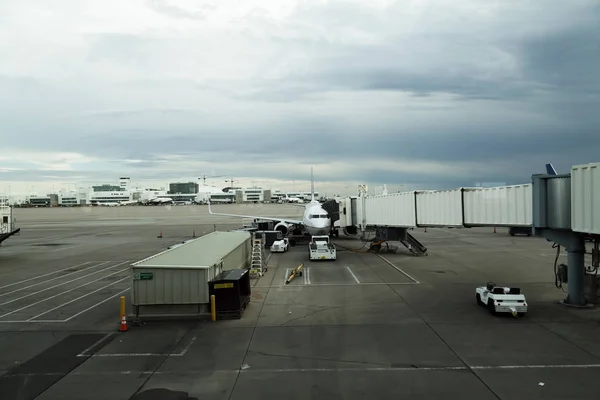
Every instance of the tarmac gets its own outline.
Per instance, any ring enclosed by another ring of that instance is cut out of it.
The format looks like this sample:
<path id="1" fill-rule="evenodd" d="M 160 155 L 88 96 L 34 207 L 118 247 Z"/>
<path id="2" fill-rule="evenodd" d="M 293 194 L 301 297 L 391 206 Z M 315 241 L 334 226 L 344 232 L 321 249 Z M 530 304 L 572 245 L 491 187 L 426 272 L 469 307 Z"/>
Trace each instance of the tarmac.
<path id="1" fill-rule="evenodd" d="M 337 238 L 338 260 L 310 262 L 304 244 L 270 256 L 266 275 L 252 282 L 252 299 L 241 320 L 148 322 L 119 333 L 119 296 L 129 297 L 128 265 L 184 240 L 213 231 L 238 228 L 242 220 L 209 215 L 206 206 L 157 206 L 153 207 L 96 207 L 56 209 L 14 209 L 21 234 L 6 240 L 0 250 L 0 399 L 100 399 L 123 400 L 313 398 L 336 399 L 390 398 L 431 399 L 598 399 L 596 376 L 600 371 L 600 311 L 571 309 L 556 303 L 567 295 L 554 285 L 553 263 L 556 252 L 544 238 L 509 236 L 504 228 L 440 229 L 415 229 L 412 234 L 429 248 L 429 256 L 413 256 L 401 245 L 396 253 L 369 254 L 358 238 Z M 475 301 L 475 288 L 488 282 L 521 287 L 529 303 L 529 313 L 524 317 L 493 316 Z M 214 211 L 248 214 L 297 217 L 303 209 L 286 205 L 214 206 Z M 287 274 L 302 263 L 304 274 L 285 284 Z M 558 262 L 567 262 L 564 253 Z"/>

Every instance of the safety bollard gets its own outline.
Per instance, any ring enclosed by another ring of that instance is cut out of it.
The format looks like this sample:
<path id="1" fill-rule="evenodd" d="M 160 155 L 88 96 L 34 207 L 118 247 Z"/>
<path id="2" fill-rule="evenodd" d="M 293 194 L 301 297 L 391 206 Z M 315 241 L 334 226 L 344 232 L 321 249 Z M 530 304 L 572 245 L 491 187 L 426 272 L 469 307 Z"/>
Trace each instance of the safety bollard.
<path id="1" fill-rule="evenodd" d="M 215 295 L 211 295 L 210 297 L 211 307 L 211 319 L 214 323 L 216 320 L 216 310 Z"/>
<path id="2" fill-rule="evenodd" d="M 125 296 L 121 296 L 120 299 L 120 313 L 121 319 L 119 332 L 125 332 L 128 330 L 127 326 L 126 315 L 125 300 Z"/>

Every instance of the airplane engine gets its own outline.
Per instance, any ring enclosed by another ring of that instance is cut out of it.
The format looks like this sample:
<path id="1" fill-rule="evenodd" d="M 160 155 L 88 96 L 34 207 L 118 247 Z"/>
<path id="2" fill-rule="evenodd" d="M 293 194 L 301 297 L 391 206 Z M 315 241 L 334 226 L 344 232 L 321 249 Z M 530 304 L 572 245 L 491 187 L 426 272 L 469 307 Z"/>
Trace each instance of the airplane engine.
<path id="1" fill-rule="evenodd" d="M 358 233 L 358 228 L 355 226 L 348 226 L 343 228 L 343 232 L 346 236 L 350 236 L 357 235 Z"/>
<path id="2" fill-rule="evenodd" d="M 292 225 L 286 224 L 282 222 L 280 222 L 275 225 L 274 230 L 279 231 L 281 232 L 283 236 L 286 236 L 289 232 L 292 227 Z"/>

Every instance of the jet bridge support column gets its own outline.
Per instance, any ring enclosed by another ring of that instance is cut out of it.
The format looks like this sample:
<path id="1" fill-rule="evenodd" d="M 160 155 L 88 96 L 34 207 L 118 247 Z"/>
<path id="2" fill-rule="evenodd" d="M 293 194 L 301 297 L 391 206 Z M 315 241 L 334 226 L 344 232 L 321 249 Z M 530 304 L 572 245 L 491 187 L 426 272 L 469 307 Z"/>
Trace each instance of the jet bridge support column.
<path id="1" fill-rule="evenodd" d="M 568 293 L 567 298 L 562 302 L 566 305 L 583 306 L 587 303 L 584 296 L 585 254 L 585 241 L 581 234 L 572 233 L 569 241 L 568 254 L 568 259 L 567 263 L 568 267 L 568 280 L 567 284 L 568 288 Z"/>
<path id="2" fill-rule="evenodd" d="M 587 304 L 584 294 L 585 260 L 585 239 L 580 233 L 571 231 L 571 179 L 570 174 L 560 175 L 551 175 L 537 174 L 532 176 L 533 226 L 534 235 L 544 236 L 547 240 L 552 241 L 566 249 L 568 253 L 567 270 L 567 279 L 568 295 L 560 304 L 576 307 L 583 307 Z"/>
<path id="3" fill-rule="evenodd" d="M 569 306 L 578 307 L 584 307 L 587 303 L 584 294 L 585 260 L 585 239 L 581 234 L 569 231 L 561 231 L 549 229 L 541 229 L 537 228 L 536 234 L 563 247 L 567 250 L 567 297 L 559 303 Z"/>

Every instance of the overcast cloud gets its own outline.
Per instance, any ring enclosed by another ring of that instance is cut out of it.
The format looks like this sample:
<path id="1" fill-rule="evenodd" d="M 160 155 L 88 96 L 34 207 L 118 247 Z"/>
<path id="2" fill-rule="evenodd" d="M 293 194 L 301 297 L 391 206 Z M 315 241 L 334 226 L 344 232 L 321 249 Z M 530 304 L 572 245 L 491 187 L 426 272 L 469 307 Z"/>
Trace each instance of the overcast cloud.
<path id="1" fill-rule="evenodd" d="M 116 182 L 124 174 L 136 182 L 159 183 L 215 175 L 287 189 L 306 189 L 312 164 L 322 192 L 355 192 L 356 183 L 409 188 L 448 188 L 493 182 L 526 183 L 550 161 L 562 173 L 575 164 L 600 161 L 600 5 L 599 1 L 517 0 L 374 1 L 278 0 L 213 1 L 171 0 L 90 1 L 86 0 L 1 0 L 0 5 L 0 126 L 2 130 L 0 181 L 14 191 L 45 190 L 70 183 Z M 211 183 L 225 185 L 220 177 Z"/>

